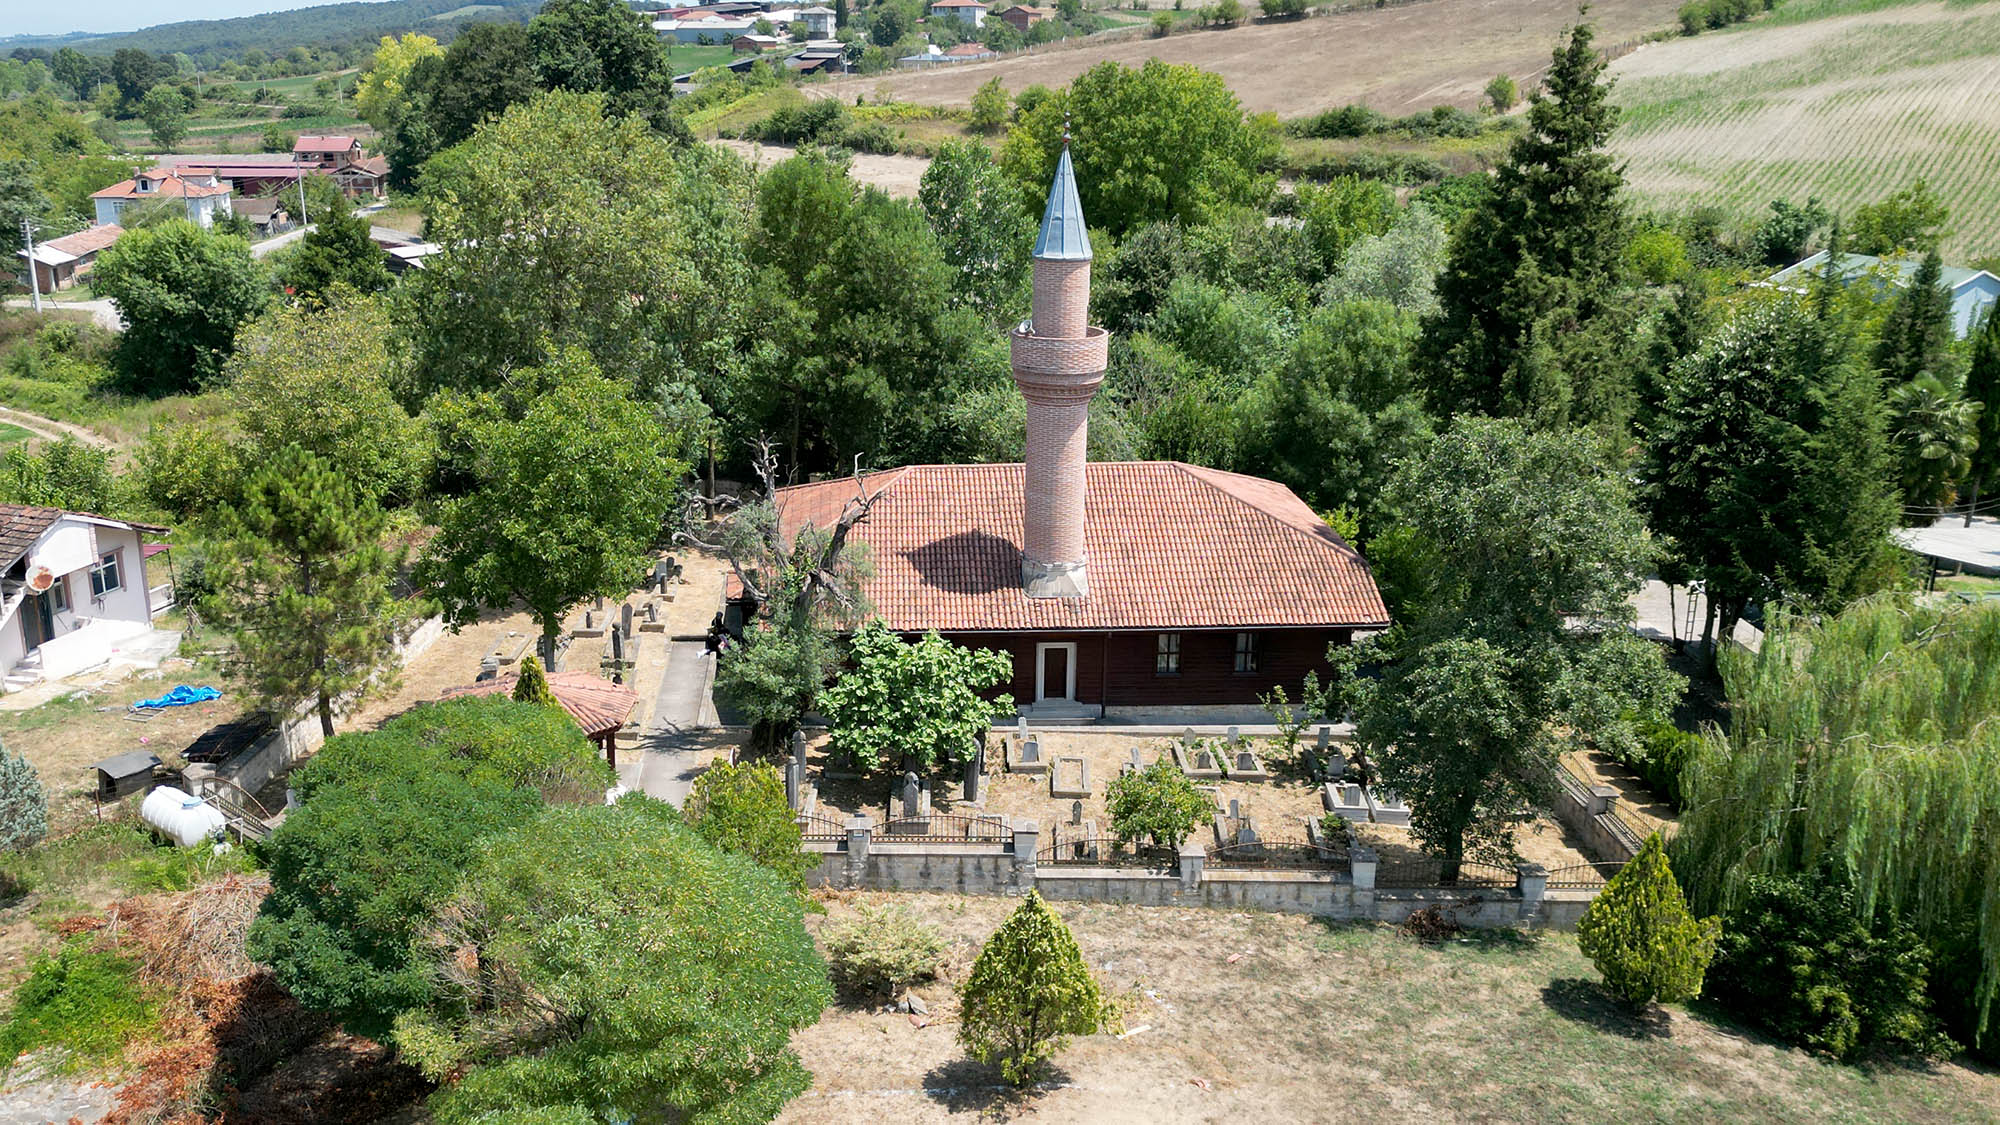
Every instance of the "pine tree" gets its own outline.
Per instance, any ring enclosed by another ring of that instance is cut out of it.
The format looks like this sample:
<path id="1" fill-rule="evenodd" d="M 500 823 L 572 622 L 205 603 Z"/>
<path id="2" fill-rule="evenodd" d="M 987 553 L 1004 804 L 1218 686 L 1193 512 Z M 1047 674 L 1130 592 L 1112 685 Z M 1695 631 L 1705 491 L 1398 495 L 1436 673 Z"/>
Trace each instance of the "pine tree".
<path id="1" fill-rule="evenodd" d="M 962 994 L 960 1042 L 977 1061 L 997 1065 L 1009 1083 L 1026 1086 L 1070 1035 L 1088 1035 L 1098 1031 L 1104 1020 L 1104 1001 L 1070 929 L 1034 890 L 984 945 Z"/>
<path id="2" fill-rule="evenodd" d="M 0 747 L 0 851 L 19 851 L 39 842 L 47 833 L 47 795 L 36 770 L 24 757 Z"/>
<path id="3" fill-rule="evenodd" d="M 1970 365 L 1964 387 L 1965 398 L 1981 405 L 1977 433 L 1977 443 L 1966 479 L 1970 493 L 1966 521 L 1967 526 L 1978 507 L 1981 493 L 2000 491 L 2000 306 L 1990 307 L 1972 341 Z"/>
<path id="4" fill-rule="evenodd" d="M 1419 361 L 1434 412 L 1443 415 L 1465 412 L 1528 416 L 1559 425 L 1580 399 L 1584 414 L 1608 408 L 1626 396 L 1591 383 L 1621 380 L 1627 371 L 1621 363 L 1568 362 L 1571 337 L 1586 336 L 1594 320 L 1615 306 L 1621 279 L 1625 220 L 1620 198 L 1623 175 L 1605 146 L 1618 118 L 1589 25 L 1578 25 L 1553 57 L 1545 88 L 1531 97 L 1528 131 L 1515 142 L 1484 204 L 1470 213 L 1454 240 L 1448 264 L 1437 281 L 1441 309 L 1427 321 Z"/>
<path id="5" fill-rule="evenodd" d="M 1695 920 L 1669 865 L 1658 833 L 1646 840 L 1637 856 L 1621 869 L 1589 907 L 1577 926 L 1578 945 L 1602 973 L 1607 991 L 1633 1005 L 1685 1001 L 1698 996 L 1721 933 L 1717 918 Z"/>
<path id="6" fill-rule="evenodd" d="M 532 653 L 523 658 L 512 698 L 517 701 L 534 703 L 549 706 L 560 706 L 553 693 L 540 660 Z"/>
<path id="7" fill-rule="evenodd" d="M 293 444 L 283 450 L 248 482 L 242 507 L 230 514 L 207 564 L 215 585 L 212 615 L 233 633 L 241 663 L 240 674 L 256 694 L 275 709 L 285 712 L 305 701 L 315 705 L 325 735 L 333 736 L 332 700 L 371 687 L 392 653 L 404 606 L 391 587 L 403 559 L 382 545 L 387 518 L 373 500 L 363 497 L 327 462 Z"/>
<path id="8" fill-rule="evenodd" d="M 1935 251 L 1926 255 L 1907 288 L 1898 295 L 1882 325 L 1873 360 L 1892 388 L 1927 374 L 1941 374 L 1939 365 L 1952 341 L 1950 292 L 1942 285 L 1942 259 Z"/>

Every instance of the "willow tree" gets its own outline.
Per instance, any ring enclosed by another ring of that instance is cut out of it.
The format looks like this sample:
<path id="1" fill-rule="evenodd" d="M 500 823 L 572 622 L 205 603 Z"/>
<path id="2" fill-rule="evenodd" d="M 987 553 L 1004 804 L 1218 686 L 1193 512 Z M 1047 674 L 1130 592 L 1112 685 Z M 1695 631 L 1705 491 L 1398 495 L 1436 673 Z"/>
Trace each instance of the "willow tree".
<path id="1" fill-rule="evenodd" d="M 1992 1055 L 2000 1040 L 1992 1027 L 2000 992 L 2000 660 L 2000 605 L 1919 605 L 1888 599 L 1863 602 L 1818 625 L 1780 614 L 1757 654 L 1731 653 L 1722 664 L 1733 715 L 1728 735 L 1712 732 L 1684 780 L 1689 804 L 1671 854 L 1697 913 L 1717 912 L 1741 901 L 1752 876 L 1799 873 L 1829 861 L 1850 872 L 1864 921 L 1890 915 L 1913 926 L 1940 958 L 1933 998 L 1955 1037 Z"/>

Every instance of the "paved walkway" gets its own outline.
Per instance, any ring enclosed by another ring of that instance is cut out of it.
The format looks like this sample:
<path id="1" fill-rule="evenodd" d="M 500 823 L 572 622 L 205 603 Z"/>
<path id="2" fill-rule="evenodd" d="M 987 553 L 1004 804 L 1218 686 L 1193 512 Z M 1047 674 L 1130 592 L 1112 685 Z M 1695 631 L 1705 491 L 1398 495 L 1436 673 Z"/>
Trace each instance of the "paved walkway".
<path id="1" fill-rule="evenodd" d="M 702 760 L 698 750 L 700 735 L 718 725 L 711 696 L 713 660 L 707 653 L 703 641 L 670 641 L 667 666 L 654 704 L 652 718 L 637 750 L 620 763 L 620 784 L 679 806 L 685 800 Z"/>

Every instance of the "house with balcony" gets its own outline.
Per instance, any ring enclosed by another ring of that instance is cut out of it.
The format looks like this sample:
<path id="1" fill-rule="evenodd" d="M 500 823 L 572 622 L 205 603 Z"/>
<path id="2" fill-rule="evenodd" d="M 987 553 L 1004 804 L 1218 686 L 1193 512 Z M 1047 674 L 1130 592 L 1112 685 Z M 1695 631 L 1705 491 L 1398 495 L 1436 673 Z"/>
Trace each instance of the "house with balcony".
<path id="1" fill-rule="evenodd" d="M 232 214 L 231 185 L 219 179 L 212 168 L 156 167 L 94 193 L 95 226 L 122 224 L 122 217 L 132 207 L 163 200 L 179 201 L 184 205 L 187 219 L 205 228 Z"/>
<path id="2" fill-rule="evenodd" d="M 6 691 L 19 690 L 45 680 L 58 680 L 140 652 L 157 653 L 164 637 L 151 627 L 154 616 L 172 604 L 171 584 L 149 585 L 148 555 L 159 551 L 143 537 L 166 529 L 89 514 L 17 504 L 0 504 L 0 665 Z"/>

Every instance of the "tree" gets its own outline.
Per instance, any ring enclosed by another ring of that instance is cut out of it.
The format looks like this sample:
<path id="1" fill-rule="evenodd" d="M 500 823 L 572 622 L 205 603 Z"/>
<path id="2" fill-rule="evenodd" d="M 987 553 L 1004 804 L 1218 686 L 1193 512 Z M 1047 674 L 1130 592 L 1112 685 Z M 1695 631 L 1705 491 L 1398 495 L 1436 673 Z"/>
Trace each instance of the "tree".
<path id="1" fill-rule="evenodd" d="M 231 439 L 241 463 L 258 464 L 294 442 L 339 469 L 360 495 L 388 507 L 413 503 L 431 464 L 427 432 L 399 404 L 391 390 L 400 359 L 389 311 L 382 301 L 334 291 L 323 306 L 283 305 L 244 326 L 222 376 L 238 435 Z M 197 420 L 175 427 L 203 427 Z M 186 472 L 186 465 L 174 466 L 176 476 Z"/>
<path id="2" fill-rule="evenodd" d="M 1349 249 L 1360 240 L 1385 233 L 1397 219 L 1398 209 L 1394 190 L 1382 182 L 1347 175 L 1323 185 L 1301 182 L 1295 190 L 1295 210 L 1306 242 L 1315 260 L 1315 271 L 1311 281 L 1315 284 L 1340 266 Z"/>
<path id="3" fill-rule="evenodd" d="M 6 502 L 89 512 L 102 512 L 116 508 L 115 479 L 111 470 L 111 450 L 84 444 L 73 435 L 67 435 L 34 451 L 21 446 L 11 447 L 0 461 L 0 495 Z"/>
<path id="4" fill-rule="evenodd" d="M 510 697 L 516 701 L 549 707 L 560 706 L 553 693 L 540 660 L 531 653 L 522 658 L 516 685 Z"/>
<path id="5" fill-rule="evenodd" d="M 1751 599 L 1788 600 L 1833 607 L 1872 591 L 1873 569 L 1896 522 L 1881 397 L 1873 374 L 1856 363 L 1838 325 L 1815 316 L 1807 301 L 1788 299 L 1741 313 L 1669 372 L 1640 473 L 1651 528 L 1671 542 L 1674 558 L 1703 582 L 1726 638 Z"/>
<path id="6" fill-rule="evenodd" d="M 917 198 L 947 265 L 955 271 L 951 277 L 953 303 L 979 312 L 991 325 L 1012 324 L 1025 311 L 1030 252 L 1035 236 L 1034 222 L 1019 206 L 1017 197 L 985 147 L 975 141 L 947 142 L 923 174 Z"/>
<path id="7" fill-rule="evenodd" d="M 260 311 L 269 299 L 263 272 L 242 239 L 205 231 L 191 222 L 177 220 L 130 232 L 101 254 L 93 277 L 94 290 L 114 301 L 127 326 L 119 344 L 119 361 L 130 379 L 141 389 L 156 394 L 191 390 L 219 374 L 233 347 L 237 328 Z"/>
<path id="8" fill-rule="evenodd" d="M 1597 318 L 1610 312 L 1621 286 L 1625 218 L 1621 195 L 1624 178 L 1606 145 L 1618 116 L 1589 25 L 1579 24 L 1556 52 L 1544 88 L 1531 95 L 1527 131 L 1516 140 L 1493 178 L 1492 191 L 1457 228 L 1447 266 L 1436 282 L 1441 309 L 1425 322 L 1419 357 L 1434 414 L 1474 412 L 1535 418 L 1545 425 L 1565 425 L 1569 419 L 1615 423 L 1624 367 L 1595 356 L 1573 354 L 1604 343 L 1591 337 Z"/>
<path id="9" fill-rule="evenodd" d="M 460 1075 L 434 1095 L 429 1108 L 444 1125 L 512 1117 L 549 1121 L 633 1120 L 766 1121 L 810 1084 L 810 1076 L 787 1045 L 793 1032 L 815 1022 L 832 997 L 824 965 L 804 928 L 800 901 L 775 874 L 706 844 L 654 801 L 629 797 L 613 807 L 551 809 L 517 831 L 486 841 L 440 925 L 419 947 L 441 987 L 434 1001 L 398 1021 L 395 1042 L 435 1080 Z"/>
<path id="10" fill-rule="evenodd" d="M 1331 305 L 1360 297 L 1385 301 L 1420 318 L 1431 316 L 1439 307 L 1435 286 L 1437 276 L 1447 261 L 1449 229 L 1427 206 L 1420 203 L 1407 207 L 1386 232 L 1361 238 L 1351 245 L 1320 292 L 1320 304 Z"/>
<path id="11" fill-rule="evenodd" d="M 272 887 L 247 938 L 250 957 L 271 968 L 282 986 L 309 1008 L 335 1014 L 354 1035 L 386 1038 L 398 1014 L 429 1003 L 441 984 L 416 945 L 472 864 L 478 840 L 531 820 L 542 801 L 538 788 L 564 797 L 600 800 L 611 770 L 569 717 L 559 711 L 490 697 L 442 701 L 405 713 L 376 730 L 338 735 L 291 776 L 299 803 L 266 843 Z"/>
<path id="12" fill-rule="evenodd" d="M 109 68 L 110 79 L 116 86 L 121 107 L 129 108 L 137 105 L 155 87 L 172 77 L 172 68 L 147 52 L 134 48 L 120 48 L 113 54 Z"/>
<path id="13" fill-rule="evenodd" d="M 153 87 L 136 105 L 136 112 L 145 122 L 155 142 L 162 150 L 173 150 L 187 135 L 187 104 L 177 88 L 162 84 Z"/>
<path id="14" fill-rule="evenodd" d="M 1629 1004 L 1643 1006 L 1658 1002 L 1681 1002 L 1698 997 L 1720 936 L 1720 921 L 1714 917 L 1698 920 L 1689 912 L 1681 890 L 1668 863 L 1658 832 L 1647 838 L 1637 855 L 1617 872 L 1579 920 L 1577 931 L 1579 949 L 1598 967 L 1608 992 Z"/>
<path id="15" fill-rule="evenodd" d="M 671 76 L 662 43 L 651 27 L 649 19 L 618 0 L 547 0 L 529 24 L 529 38 L 534 51 L 536 75 L 543 89 L 603 93 L 608 114 L 662 115 L 671 93 Z"/>
<path id="16" fill-rule="evenodd" d="M 664 326 L 671 316 L 713 313 L 714 292 L 699 283 L 689 216 L 679 200 L 687 181 L 704 172 L 728 173 L 678 159 L 673 149 L 634 119 L 605 120 L 603 96 L 558 92 L 507 108 L 497 119 L 479 127 L 471 140 L 431 159 L 421 189 L 431 238 L 444 248 L 405 279 L 407 322 L 414 349 L 414 400 L 446 387 L 470 391 L 493 387 L 512 368 L 538 363 L 550 348 L 582 348 L 604 373 L 650 399 L 670 380 Z"/>
<path id="17" fill-rule="evenodd" d="M 1262 205 L 1274 185 L 1266 170 L 1276 153 L 1275 121 L 1245 113 L 1220 76 L 1151 59 L 1138 71 L 1107 61 L 1080 75 L 1068 90 L 1019 108 L 1017 123 L 1003 144 L 1001 163 L 1028 208 L 1039 214 L 1068 131 L 1080 198 L 1089 221 L 1119 236 L 1146 222 L 1175 218 L 1192 225 L 1218 216 L 1232 207 Z"/>
<path id="18" fill-rule="evenodd" d="M 999 132 L 1006 124 L 1010 101 L 999 77 L 995 76 L 976 90 L 971 101 L 971 126 L 974 131 L 989 134 Z"/>
<path id="19" fill-rule="evenodd" d="M 8 852 L 21 851 L 41 841 L 47 833 L 47 796 L 37 771 L 22 755 L 0 746 L 0 851 Z"/>
<path id="20" fill-rule="evenodd" d="M 1983 492 L 2000 491 L 2000 313 L 1989 308 L 1972 337 L 1970 363 L 1964 386 L 1966 399 L 1981 405 L 1976 445 L 1967 478 L 1971 492 L 1967 515 L 1967 526 Z"/>
<path id="21" fill-rule="evenodd" d="M 400 39 L 384 35 L 370 65 L 361 75 L 354 88 L 355 108 L 359 115 L 382 133 L 389 133 L 412 108 L 408 83 L 411 72 L 422 59 L 442 57 L 445 53 L 435 38 L 408 31 Z"/>
<path id="22" fill-rule="evenodd" d="M 402 560 L 381 546 L 387 523 L 372 499 L 359 496 L 334 468 L 295 445 L 286 447 L 249 480 L 241 510 L 227 514 L 222 536 L 207 558 L 217 593 L 209 609 L 212 617 L 233 632 L 244 679 L 272 710 L 283 715 L 302 702 L 314 703 L 324 735 L 333 736 L 333 700 L 378 686 L 377 676 L 394 651 L 397 631 L 406 612 L 391 586 Z"/>
<path id="23" fill-rule="evenodd" d="M 419 172 L 432 155 L 469 139 L 479 125 L 502 114 L 510 106 L 530 100 L 541 90 L 534 71 L 534 53 L 526 26 L 516 23 L 475 23 L 465 28 L 442 55 L 418 58 L 403 82 L 408 107 L 385 133 L 384 148 L 391 162 L 391 185 L 403 189 L 417 184 Z"/>
<path id="24" fill-rule="evenodd" d="M 1107 791 L 1107 805 L 1114 835 L 1123 846 L 1149 839 L 1158 847 L 1177 850 L 1192 832 L 1208 820 L 1214 809 L 1213 801 L 1194 787 L 1192 778 L 1164 758 L 1141 770 L 1123 773 L 1111 781 Z"/>
<path id="25" fill-rule="evenodd" d="M 1012 678 L 1012 658 L 999 651 L 962 648 L 931 632 L 907 645 L 875 618 L 854 635 L 848 653 L 848 668 L 819 696 L 818 705 L 830 724 L 830 748 L 869 769 L 927 770 L 972 758 L 995 714 L 1012 710 L 1012 698 L 1004 694 L 989 700 L 980 694 Z"/>
<path id="26" fill-rule="evenodd" d="M 1898 482 L 1906 508 L 1947 505 L 1956 498 L 1958 485 L 1972 469 L 1972 455 L 1978 443 L 1981 405 L 1964 397 L 1959 387 L 1927 373 L 1891 388 L 1888 394 L 1889 440 L 1899 460 Z"/>
<path id="27" fill-rule="evenodd" d="M 1630 596 L 1640 588 L 1654 555 L 1625 483 L 1585 434 L 1537 432 L 1516 421 L 1461 418 L 1423 453 L 1401 464 L 1388 493 L 1426 584 L 1422 598 L 1398 608 L 1400 625 L 1379 641 L 1331 654 L 1348 669 L 1343 690 L 1356 718 L 1358 740 L 1384 784 L 1410 799 L 1416 837 L 1443 859 L 1443 878 L 1452 882 L 1467 851 L 1504 855 L 1516 813 L 1550 797 L 1559 750 L 1587 739 L 1601 746 L 1631 746 L 1637 717 L 1664 715 L 1680 686 L 1655 649 L 1630 631 Z M 1369 662 L 1379 662 L 1378 676 L 1353 675 Z"/>
<path id="28" fill-rule="evenodd" d="M 1887 255 L 1903 252 L 1935 253 L 1950 233 L 1945 226 L 1949 219 L 1949 209 L 1929 188 L 1925 180 L 1920 178 L 1911 185 L 1878 202 L 1857 208 L 1847 224 L 1847 250 L 1856 254 Z"/>
<path id="29" fill-rule="evenodd" d="M 1493 112 L 1497 114 L 1506 114 L 1519 102 L 1519 88 L 1514 79 L 1507 75 L 1503 74 L 1491 79 L 1485 88 L 1484 93 Z"/>
<path id="30" fill-rule="evenodd" d="M 821 856 L 803 851 L 801 830 L 786 798 L 785 784 L 776 768 L 763 764 L 718 762 L 696 777 L 684 809 L 685 820 L 695 833 L 716 848 L 743 856 L 779 875 L 784 884 L 803 895 L 807 874 L 819 865 Z"/>
<path id="31" fill-rule="evenodd" d="M 673 490 L 687 466 L 672 459 L 660 424 L 576 350 L 555 355 L 545 367 L 519 371 L 503 393 L 451 398 L 434 416 L 448 473 L 463 479 L 464 492 L 444 499 L 437 508 L 437 531 L 416 567 L 418 582 L 435 590 L 447 621 L 459 626 L 474 622 L 482 610 L 524 604 L 541 628 L 540 652 L 545 662 L 552 661 L 563 615 L 589 596 L 621 596 L 635 586 L 652 558 L 650 549 L 674 503 Z"/>
<path id="32" fill-rule="evenodd" d="M 8 232 L 8 242 L 18 241 L 23 220 L 39 221 L 52 203 L 39 184 L 39 168 L 35 162 L 27 159 L 0 159 L 0 228 Z"/>
<path id="33" fill-rule="evenodd" d="M 997 1066 L 1006 1080 L 1019 1087 L 1031 1083 L 1047 1060 L 1062 1049 L 1068 1036 L 1095 1034 L 1104 1023 L 1104 1004 L 1098 984 L 1089 972 L 1072 932 L 1036 891 L 1032 891 L 985 944 L 962 991 L 959 1041 L 976 1061 Z"/>
<path id="34" fill-rule="evenodd" d="M 1768 265 L 1788 265 L 1799 261 L 1806 256 L 1806 250 L 1818 233 L 1829 225 L 1832 217 L 1815 196 L 1801 207 L 1784 200 L 1773 200 L 1770 205 L 1772 213 L 1757 229 L 1754 241 L 1761 259 Z"/>
<path id="35" fill-rule="evenodd" d="M 1247 462 L 1264 467 L 1271 477 L 1288 484 L 1318 510 L 1347 506 L 1360 514 L 1365 528 L 1389 525 L 1386 486 L 1397 463 L 1420 452 L 1432 433 L 1410 365 L 1417 336 L 1416 317 L 1377 300 L 1350 300 L 1320 308 L 1303 326 L 1288 361 L 1259 380 L 1255 432 L 1241 440 Z"/>
<path id="36" fill-rule="evenodd" d="M 873 20 L 869 29 L 869 40 L 878 47 L 891 48 L 902 39 L 909 29 L 905 17 L 899 8 L 888 5 L 878 5 L 874 11 Z"/>
<path id="37" fill-rule="evenodd" d="M 1942 366 L 1953 340 L 1951 295 L 1942 283 L 1942 259 L 1936 251 L 1926 254 L 1907 287 L 1898 293 L 1880 328 L 1874 358 L 1875 365 L 1891 389 L 1925 375 L 1944 376 L 1949 374 Z"/>
<path id="38" fill-rule="evenodd" d="M 371 240 L 368 221 L 350 211 L 343 201 L 321 210 L 314 227 L 306 233 L 279 269 L 279 280 L 289 292 L 305 300 L 325 302 L 337 285 L 365 295 L 386 289 L 392 280 L 387 268 L 388 255 Z"/>

